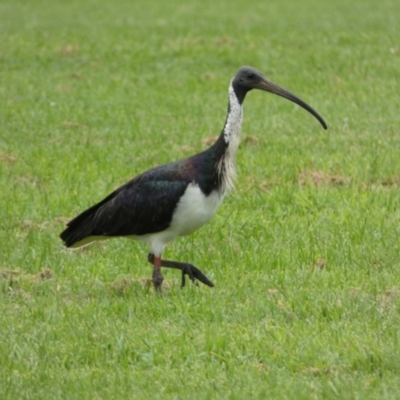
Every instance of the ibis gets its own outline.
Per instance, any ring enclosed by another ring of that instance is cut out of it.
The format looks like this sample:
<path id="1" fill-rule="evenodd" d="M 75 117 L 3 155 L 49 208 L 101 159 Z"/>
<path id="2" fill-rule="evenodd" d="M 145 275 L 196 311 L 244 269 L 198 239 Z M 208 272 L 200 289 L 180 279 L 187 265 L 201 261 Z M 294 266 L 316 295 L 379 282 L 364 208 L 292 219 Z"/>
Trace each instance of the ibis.
<path id="1" fill-rule="evenodd" d="M 197 280 L 210 287 L 215 286 L 201 270 L 189 263 L 162 259 L 166 245 L 178 237 L 191 234 L 212 219 L 221 204 L 224 197 L 233 187 L 235 175 L 235 157 L 238 149 L 242 122 L 243 104 L 247 93 L 253 89 L 263 90 L 285 98 L 297 104 L 313 115 L 326 130 L 327 125 L 321 116 L 301 99 L 268 79 L 254 67 L 242 66 L 230 82 L 228 94 L 228 106 L 226 119 L 221 133 L 214 143 L 207 149 L 190 157 L 156 167 L 145 171 L 114 191 L 102 200 L 81 213 L 69 222 L 60 236 L 68 248 L 78 248 L 99 240 L 123 237 L 146 242 L 149 246 L 148 260 L 153 266 L 152 281 L 155 288 L 161 292 L 163 278 L 161 267 L 177 269 L 181 271 L 181 285 L 184 286 L 186 274 L 197 286 Z"/>

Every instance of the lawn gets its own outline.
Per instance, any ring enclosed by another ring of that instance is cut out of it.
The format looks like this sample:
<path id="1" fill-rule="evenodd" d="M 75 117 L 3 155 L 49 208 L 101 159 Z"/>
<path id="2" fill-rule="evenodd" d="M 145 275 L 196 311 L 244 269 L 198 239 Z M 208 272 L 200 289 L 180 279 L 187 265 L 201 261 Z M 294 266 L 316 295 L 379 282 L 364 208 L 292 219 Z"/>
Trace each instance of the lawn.
<path id="1" fill-rule="evenodd" d="M 400 395 L 400 96 L 400 4 L 399 0 L 307 1 L 187 1 L 1 0 L 0 11 L 0 399 L 398 399 Z M 99 243 L 77 251 L 66 250 L 58 236 L 67 221 L 132 177 L 153 166 L 191 155 L 208 147 L 224 126 L 229 81 L 241 65 L 253 65 L 274 81 L 299 96 L 317 110 L 329 125 L 326 132 L 309 113 L 284 99 L 261 92 L 253 92 L 246 98 L 241 145 L 238 154 L 236 187 L 210 223 L 191 236 L 177 240 L 166 249 L 166 258 L 194 263 L 216 284 L 214 288 L 189 284 L 181 291 L 179 272 L 166 270 L 163 295 L 156 293 L 147 279 L 152 275 L 145 244 L 119 239 Z"/>

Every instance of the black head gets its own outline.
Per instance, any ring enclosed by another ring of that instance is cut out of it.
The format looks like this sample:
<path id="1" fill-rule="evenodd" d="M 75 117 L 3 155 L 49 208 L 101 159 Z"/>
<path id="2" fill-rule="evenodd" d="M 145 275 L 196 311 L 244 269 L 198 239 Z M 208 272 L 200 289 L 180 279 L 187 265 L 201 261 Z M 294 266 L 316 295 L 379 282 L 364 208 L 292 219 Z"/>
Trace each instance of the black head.
<path id="1" fill-rule="evenodd" d="M 320 115 L 306 103 L 296 96 L 278 85 L 268 80 L 261 72 L 254 68 L 246 66 L 242 66 L 238 71 L 232 82 L 232 85 L 239 102 L 242 103 L 248 91 L 255 89 L 263 90 L 281 96 L 301 106 L 313 115 L 321 124 L 327 130 L 327 125 Z"/>
<path id="2" fill-rule="evenodd" d="M 258 88 L 258 86 L 261 82 L 265 80 L 264 76 L 261 72 L 254 68 L 246 66 L 242 66 L 238 71 L 235 76 L 233 80 L 233 85 L 236 87 L 241 89 L 246 92 L 252 89 Z"/>

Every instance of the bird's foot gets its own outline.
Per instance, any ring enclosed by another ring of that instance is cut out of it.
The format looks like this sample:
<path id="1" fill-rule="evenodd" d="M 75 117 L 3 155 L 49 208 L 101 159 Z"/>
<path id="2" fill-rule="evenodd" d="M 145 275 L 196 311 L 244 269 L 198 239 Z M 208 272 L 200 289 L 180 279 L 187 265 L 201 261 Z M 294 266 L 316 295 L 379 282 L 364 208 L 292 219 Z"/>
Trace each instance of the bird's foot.
<path id="1" fill-rule="evenodd" d="M 182 273 L 182 282 L 181 287 L 183 288 L 184 287 L 186 282 L 185 275 L 188 275 L 189 279 L 197 286 L 198 286 L 198 284 L 197 280 L 210 287 L 213 287 L 214 285 L 200 270 L 193 265 L 188 263 L 182 263 L 180 269 L 181 267 Z"/>
<path id="2" fill-rule="evenodd" d="M 156 290 L 160 292 L 161 292 L 162 288 L 162 284 L 164 279 L 160 271 L 158 269 L 158 272 L 154 271 L 153 270 L 152 278 L 153 284 Z"/>
<path id="3" fill-rule="evenodd" d="M 161 259 L 161 266 L 165 267 L 178 269 L 182 271 L 182 283 L 181 287 L 184 287 L 186 283 L 186 275 L 188 275 L 190 280 L 196 285 L 198 286 L 197 280 L 210 287 L 213 287 L 214 285 L 198 268 L 191 264 L 176 261 L 166 260 Z M 155 257 L 154 254 L 149 253 L 148 257 L 148 261 L 154 265 L 154 263 L 158 258 Z M 153 283 L 154 281 L 154 270 L 153 272 Z"/>
<path id="4" fill-rule="evenodd" d="M 161 292 L 162 284 L 164 279 L 161 273 L 161 258 L 159 257 L 153 257 L 153 262 L 152 262 L 154 266 L 152 276 L 153 285 L 157 291 Z"/>

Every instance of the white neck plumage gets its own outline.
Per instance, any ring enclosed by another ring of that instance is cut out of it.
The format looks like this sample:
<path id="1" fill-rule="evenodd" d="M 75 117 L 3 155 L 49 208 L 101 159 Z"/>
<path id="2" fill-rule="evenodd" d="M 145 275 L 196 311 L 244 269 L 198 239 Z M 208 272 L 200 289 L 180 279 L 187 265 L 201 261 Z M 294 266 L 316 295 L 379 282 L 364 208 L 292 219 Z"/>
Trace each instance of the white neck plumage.
<path id="1" fill-rule="evenodd" d="M 222 134 L 227 147 L 225 152 L 218 164 L 218 171 L 221 178 L 221 187 L 220 191 L 224 193 L 233 189 L 234 185 L 235 171 L 235 163 L 236 153 L 239 145 L 242 120 L 242 106 L 239 102 L 236 95 L 231 82 L 229 89 L 229 95 L 228 114 Z"/>

